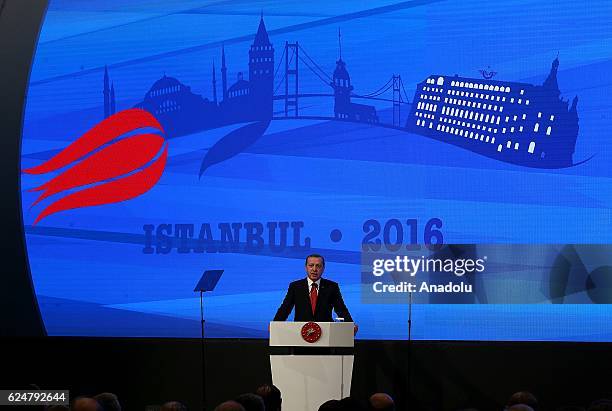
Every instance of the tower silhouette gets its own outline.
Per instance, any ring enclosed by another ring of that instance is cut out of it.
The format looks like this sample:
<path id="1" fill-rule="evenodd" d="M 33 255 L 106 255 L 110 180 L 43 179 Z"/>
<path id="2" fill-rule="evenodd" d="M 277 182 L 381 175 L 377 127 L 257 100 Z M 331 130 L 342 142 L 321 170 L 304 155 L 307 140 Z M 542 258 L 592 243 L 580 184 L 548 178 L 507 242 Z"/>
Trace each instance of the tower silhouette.
<path id="1" fill-rule="evenodd" d="M 254 41 L 249 50 L 249 73 L 250 93 L 253 113 L 256 118 L 268 118 L 272 116 L 273 109 L 274 49 L 269 39 L 262 14 Z"/>
<path id="2" fill-rule="evenodd" d="M 548 90 L 552 93 L 554 93 L 554 97 L 557 98 L 560 94 L 560 90 L 558 85 L 557 76 L 558 69 L 559 65 L 559 61 L 558 56 L 552 63 L 550 72 L 543 84 L 543 87 Z"/>
<path id="3" fill-rule="evenodd" d="M 222 47 L 222 65 L 221 69 L 222 77 L 222 89 L 223 101 L 226 101 L 228 97 L 227 86 L 227 70 L 225 57 L 224 44 Z"/>
<path id="4" fill-rule="evenodd" d="M 109 117 L 110 113 L 110 97 L 109 76 L 107 66 L 105 66 L 104 73 L 104 83 L 103 87 L 104 103 L 104 118 L 105 118 Z"/>
<path id="5" fill-rule="evenodd" d="M 339 58 L 336 63 L 336 67 L 333 73 L 332 84 L 331 84 L 334 90 L 334 114 L 336 118 L 348 118 L 348 113 L 350 109 L 350 96 L 353 89 L 351 83 L 349 74 L 346 68 L 346 63 L 342 60 L 341 51 L 341 37 L 340 30 L 338 30 L 339 48 Z"/>
<path id="6" fill-rule="evenodd" d="M 217 98 L 216 79 L 216 73 L 214 61 L 213 60 L 212 75 L 212 79 L 213 97 L 213 101 L 215 105 L 218 103 Z"/>
<path id="7" fill-rule="evenodd" d="M 115 114 L 116 110 L 115 91 L 114 87 L 114 83 L 115 82 L 111 83 L 110 100 L 110 115 L 111 115 Z"/>

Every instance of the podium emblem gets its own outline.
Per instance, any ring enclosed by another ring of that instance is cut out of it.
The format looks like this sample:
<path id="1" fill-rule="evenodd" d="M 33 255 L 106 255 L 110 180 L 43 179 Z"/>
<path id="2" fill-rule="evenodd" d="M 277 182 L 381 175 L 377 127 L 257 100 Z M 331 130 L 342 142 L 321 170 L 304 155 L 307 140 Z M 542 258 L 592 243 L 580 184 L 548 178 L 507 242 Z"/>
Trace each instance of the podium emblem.
<path id="1" fill-rule="evenodd" d="M 308 322 L 302 327 L 301 331 L 301 335 L 304 340 L 309 343 L 313 343 L 317 342 L 320 338 L 322 334 L 322 329 L 317 323 L 313 322 Z"/>

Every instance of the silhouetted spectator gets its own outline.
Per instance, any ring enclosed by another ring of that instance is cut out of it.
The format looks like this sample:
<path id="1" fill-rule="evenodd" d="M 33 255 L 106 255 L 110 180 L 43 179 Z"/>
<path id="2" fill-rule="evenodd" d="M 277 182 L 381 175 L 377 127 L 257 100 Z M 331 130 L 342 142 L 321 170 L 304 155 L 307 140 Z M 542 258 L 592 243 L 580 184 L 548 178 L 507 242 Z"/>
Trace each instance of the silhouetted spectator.
<path id="1" fill-rule="evenodd" d="M 369 409 L 377 411 L 395 411 L 395 406 L 393 398 L 389 395 L 385 393 L 374 393 L 369 399 Z"/>
<path id="2" fill-rule="evenodd" d="M 608 399 L 601 399 L 595 401 L 591 403 L 588 409 L 588 411 L 612 411 L 612 400 Z"/>
<path id="3" fill-rule="evenodd" d="M 245 408 L 239 403 L 235 401 L 227 401 L 218 405 L 214 410 L 215 411 L 245 411 Z"/>
<path id="4" fill-rule="evenodd" d="M 266 411 L 281 411 L 282 403 L 282 399 L 280 390 L 275 386 L 270 384 L 266 384 L 257 388 L 255 394 L 259 395 L 264 401 Z"/>
<path id="5" fill-rule="evenodd" d="M 122 409 L 117 396 L 115 394 L 106 392 L 95 395 L 93 398 L 98 401 L 98 402 L 102 407 L 105 411 L 121 411 Z"/>
<path id="6" fill-rule="evenodd" d="M 104 411 L 100 404 L 94 399 L 89 397 L 85 397 L 81 396 L 83 397 L 78 397 L 74 399 L 71 407 L 72 411 Z"/>
<path id="7" fill-rule="evenodd" d="M 187 411 L 187 407 L 182 403 L 178 401 L 170 401 L 163 404 L 160 411 Z"/>
<path id="8" fill-rule="evenodd" d="M 238 396 L 235 401 L 242 405 L 246 411 L 266 411 L 263 399 L 258 395 L 250 393 L 246 393 Z"/>
<path id="9" fill-rule="evenodd" d="M 586 409 L 584 407 L 580 406 L 568 405 L 570 406 L 564 406 L 558 407 L 556 411 L 586 411 Z"/>
<path id="10" fill-rule="evenodd" d="M 516 404 L 506 408 L 506 411 L 533 411 L 535 410 L 531 407 L 525 404 Z"/>
<path id="11" fill-rule="evenodd" d="M 507 403 L 507 409 L 514 405 L 522 404 L 526 405 L 530 407 L 534 410 L 538 410 L 539 408 L 538 402 L 535 396 L 531 393 L 527 391 L 520 391 L 511 395 Z"/>
<path id="12" fill-rule="evenodd" d="M 350 397 L 346 397 L 340 400 L 340 404 L 343 410 L 346 411 L 365 411 L 365 407 L 364 406 L 361 402 L 354 398 Z"/>
<path id="13" fill-rule="evenodd" d="M 339 400 L 329 400 L 324 403 L 319 407 L 318 411 L 343 411 L 342 405 L 341 404 Z"/>

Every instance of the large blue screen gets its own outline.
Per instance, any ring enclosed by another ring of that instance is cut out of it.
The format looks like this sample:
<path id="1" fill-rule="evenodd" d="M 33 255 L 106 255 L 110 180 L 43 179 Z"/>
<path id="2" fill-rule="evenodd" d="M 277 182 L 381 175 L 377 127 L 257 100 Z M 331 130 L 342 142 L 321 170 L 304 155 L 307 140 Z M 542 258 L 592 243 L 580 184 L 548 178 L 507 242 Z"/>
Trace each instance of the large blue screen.
<path id="1" fill-rule="evenodd" d="M 612 341 L 612 283 L 611 165 L 610 125 L 612 5 L 609 1 L 433 0 L 358 2 L 300 1 L 130 1 L 51 0 L 41 31 L 29 82 L 21 149 L 23 219 L 30 269 L 45 325 L 49 335 L 198 337 L 201 299 L 193 290 L 205 269 L 225 269 L 215 291 L 204 296 L 207 337 L 267 337 L 267 327 L 291 282 L 304 276 L 304 256 L 315 252 L 326 256 L 326 277 L 338 282 L 362 339 L 406 339 L 409 308 L 404 300 L 372 303 L 362 295 L 362 249 L 379 243 L 474 245 L 473 255 L 489 254 L 488 263 L 497 277 L 468 302 L 418 297 L 412 308 L 412 339 L 439 340 L 531 340 Z M 539 251 L 526 253 L 531 244 Z"/>

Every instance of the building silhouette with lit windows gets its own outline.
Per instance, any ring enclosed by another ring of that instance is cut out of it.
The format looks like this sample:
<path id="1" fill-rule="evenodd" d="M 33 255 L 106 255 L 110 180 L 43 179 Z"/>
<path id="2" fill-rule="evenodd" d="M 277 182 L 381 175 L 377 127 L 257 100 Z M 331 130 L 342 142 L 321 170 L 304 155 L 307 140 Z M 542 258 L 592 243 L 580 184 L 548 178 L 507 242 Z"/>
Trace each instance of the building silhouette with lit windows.
<path id="1" fill-rule="evenodd" d="M 561 98 L 557 80 L 558 58 L 553 61 L 550 73 L 542 85 L 460 77 L 456 76 L 431 75 L 417 86 L 406 128 L 416 133 L 465 148 L 498 160 L 531 167 L 548 168 L 559 168 L 572 166 L 578 131 L 577 96 L 571 103 Z"/>

